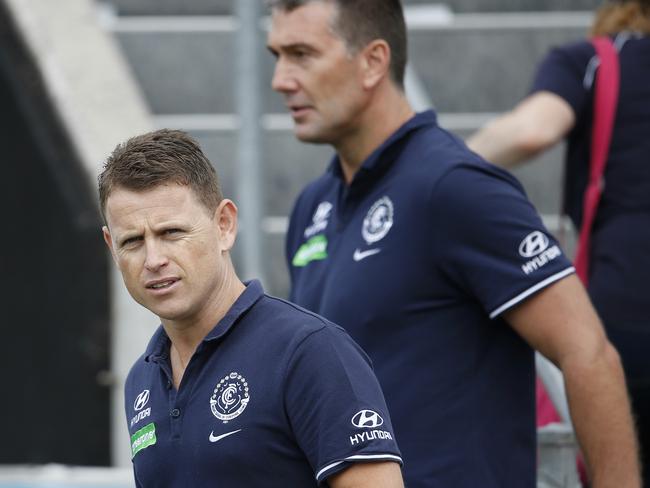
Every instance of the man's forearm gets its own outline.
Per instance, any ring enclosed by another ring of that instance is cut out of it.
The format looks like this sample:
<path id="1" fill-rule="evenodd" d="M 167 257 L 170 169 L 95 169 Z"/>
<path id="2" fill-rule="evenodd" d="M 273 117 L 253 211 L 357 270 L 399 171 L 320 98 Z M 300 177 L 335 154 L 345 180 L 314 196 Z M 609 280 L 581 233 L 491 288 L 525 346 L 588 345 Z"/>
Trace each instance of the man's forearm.
<path id="1" fill-rule="evenodd" d="M 573 424 L 586 461 L 593 488 L 636 488 L 641 486 L 637 442 L 621 363 L 617 351 L 608 343 L 597 359 L 588 364 L 579 360 L 571 361 L 562 365 Z"/>

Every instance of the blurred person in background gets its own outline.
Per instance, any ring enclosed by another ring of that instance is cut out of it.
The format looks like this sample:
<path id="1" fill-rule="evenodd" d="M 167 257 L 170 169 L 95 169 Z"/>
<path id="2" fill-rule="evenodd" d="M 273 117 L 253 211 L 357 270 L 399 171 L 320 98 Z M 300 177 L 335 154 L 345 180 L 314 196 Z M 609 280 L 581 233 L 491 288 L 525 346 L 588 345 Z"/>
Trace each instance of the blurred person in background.
<path id="1" fill-rule="evenodd" d="M 337 152 L 325 174 L 305 188 L 296 201 L 289 224 L 286 247 L 291 279 L 291 300 L 343 325 L 371 356 L 387 400 L 404 459 L 404 478 L 408 487 L 536 487 L 534 348 L 539 350 L 563 370 L 576 430 L 596 485 L 602 487 L 639 487 L 636 445 L 621 365 L 572 267 L 513 177 L 468 150 L 462 141 L 440 128 L 432 111 L 415 114 L 404 95 L 403 80 L 406 61 L 406 28 L 399 0 L 278 0 L 270 2 L 272 14 L 267 46 L 276 59 L 272 88 L 281 93 L 294 121 L 294 134 L 303 142 L 332 145 Z"/>
<path id="2" fill-rule="evenodd" d="M 222 197 L 216 171 L 193 139 L 183 132 L 166 129 L 138 136 L 117 147 L 108 159 L 99 178 L 100 203 L 105 222 L 104 237 L 132 298 L 159 317 L 162 323 L 126 378 L 125 403 L 137 487 L 308 487 L 325 483 L 332 487 L 402 488 L 401 460 L 381 390 L 366 356 L 341 328 L 288 302 L 265 295 L 258 280 L 243 284 L 237 276 L 229 255 L 237 234 L 237 208 L 231 200 Z"/>
<path id="3" fill-rule="evenodd" d="M 643 466 L 650 466 L 650 303 L 648 296 L 650 269 L 650 0 L 606 1 L 596 13 L 590 35 L 610 37 L 618 56 L 620 82 L 609 151 L 606 155 L 602 191 L 593 222 L 588 253 L 588 292 L 611 340 L 621 355 L 638 431 Z M 529 95 L 512 110 L 488 124 L 468 140 L 469 147 L 491 162 L 508 168 L 524 162 L 562 141 L 567 141 L 565 182 L 563 208 L 579 230 L 583 225 L 585 212 L 583 202 L 589 178 L 593 140 L 595 92 L 600 61 L 591 42 L 585 40 L 552 49 L 540 64 Z M 650 488 L 650 479 L 643 485 Z"/>

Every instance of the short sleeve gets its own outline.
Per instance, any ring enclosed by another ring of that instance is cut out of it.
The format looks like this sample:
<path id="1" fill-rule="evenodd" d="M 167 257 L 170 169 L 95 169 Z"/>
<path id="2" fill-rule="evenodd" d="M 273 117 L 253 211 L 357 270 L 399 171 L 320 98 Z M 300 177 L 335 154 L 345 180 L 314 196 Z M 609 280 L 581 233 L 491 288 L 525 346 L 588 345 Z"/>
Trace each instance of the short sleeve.
<path id="1" fill-rule="evenodd" d="M 574 268 L 564 255 L 558 243 L 545 227 L 535 209 L 526 197 L 522 187 L 512 175 L 486 162 L 482 165 L 460 165 L 448 172 L 438 184 L 433 195 L 433 209 L 437 213 L 440 224 L 436 232 L 436 254 L 443 271 L 456 285 L 475 298 L 492 319 L 554 282 L 574 272 Z"/>
<path id="2" fill-rule="evenodd" d="M 289 364 L 286 376 L 285 402 L 289 421 L 298 443 L 308 459 L 319 483 L 331 475 L 346 468 L 351 462 L 392 461 L 402 463 L 382 391 L 365 354 L 343 329 L 329 325 L 307 336 L 297 348 Z"/>
<path id="3" fill-rule="evenodd" d="M 590 44 L 585 42 L 562 48 L 556 48 L 551 50 L 539 65 L 532 84 L 531 93 L 542 91 L 549 91 L 563 98 L 572 108 L 576 115 L 580 115 L 590 100 L 589 89 L 584 86 L 585 75 L 589 61 L 595 53 Z"/>

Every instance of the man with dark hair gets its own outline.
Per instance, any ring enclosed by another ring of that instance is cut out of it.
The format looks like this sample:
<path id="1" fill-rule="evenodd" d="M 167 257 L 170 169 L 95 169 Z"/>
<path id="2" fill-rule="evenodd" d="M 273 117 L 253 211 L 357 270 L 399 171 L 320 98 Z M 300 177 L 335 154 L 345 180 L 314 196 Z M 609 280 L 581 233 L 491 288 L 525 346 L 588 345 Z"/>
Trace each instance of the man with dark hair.
<path id="1" fill-rule="evenodd" d="M 258 281 L 243 284 L 236 275 L 229 255 L 237 233 L 237 208 L 231 200 L 222 197 L 216 172 L 195 141 L 181 131 L 161 130 L 133 138 L 115 149 L 99 178 L 101 209 L 105 219 L 104 238 L 133 298 L 160 318 L 162 324 L 128 375 L 125 388 L 125 401 L 136 486 L 203 487 L 218 485 L 235 487 L 316 486 L 324 482 L 333 487 L 402 487 L 399 455 L 383 396 L 366 356 L 341 328 L 290 303 L 265 295 Z"/>
<path id="2" fill-rule="evenodd" d="M 374 39 L 383 39 L 391 49 L 391 55 L 389 71 L 390 76 L 398 87 L 403 88 L 407 54 L 407 42 L 405 25 L 401 7 L 399 0 L 385 0 L 381 2 L 374 0 L 356 0 L 348 2 L 336 2 L 339 11 L 336 19 L 331 23 L 330 27 L 341 39 L 345 40 L 345 46 L 351 54 L 355 54 Z M 266 2 L 271 9 L 291 12 L 311 2 L 313 0 L 270 0 Z"/>
<path id="3" fill-rule="evenodd" d="M 639 476 L 634 432 L 619 357 L 609 342 L 572 267 L 513 177 L 483 160 L 452 135 L 438 127 L 433 111 L 414 114 L 399 82 L 404 72 L 393 73 L 394 48 L 405 53 L 404 46 L 391 46 L 387 33 L 399 30 L 396 40 L 406 38 L 401 6 L 397 1 L 314 0 L 301 2 L 274 2 L 267 45 L 276 58 L 272 87 L 283 95 L 295 125 L 294 133 L 301 141 L 331 144 L 337 152 L 325 175 L 308 185 L 297 200 L 290 220 L 286 248 L 294 301 L 344 326 L 370 355 L 388 402 L 405 461 L 405 480 L 408 487 L 535 487 L 534 348 L 563 369 L 574 425 L 595 486 L 639 487 Z M 368 15 L 391 19 L 357 45 L 351 45 L 344 25 L 355 25 L 364 33 Z"/>

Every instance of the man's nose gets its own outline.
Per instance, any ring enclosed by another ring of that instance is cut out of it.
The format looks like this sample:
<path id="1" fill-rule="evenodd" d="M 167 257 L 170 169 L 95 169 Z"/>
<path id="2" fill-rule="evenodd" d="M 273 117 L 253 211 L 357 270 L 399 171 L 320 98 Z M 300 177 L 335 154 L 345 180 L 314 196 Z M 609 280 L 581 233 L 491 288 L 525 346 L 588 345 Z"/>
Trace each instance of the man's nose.
<path id="1" fill-rule="evenodd" d="M 155 272 L 166 265 L 168 262 L 168 258 L 161 243 L 156 240 L 152 239 L 145 242 L 145 248 L 146 254 L 144 266 L 149 271 Z"/>
<path id="2" fill-rule="evenodd" d="M 296 80 L 284 62 L 280 58 L 276 62 L 271 85 L 273 90 L 282 93 L 286 93 L 294 91 L 297 89 L 298 85 Z"/>

